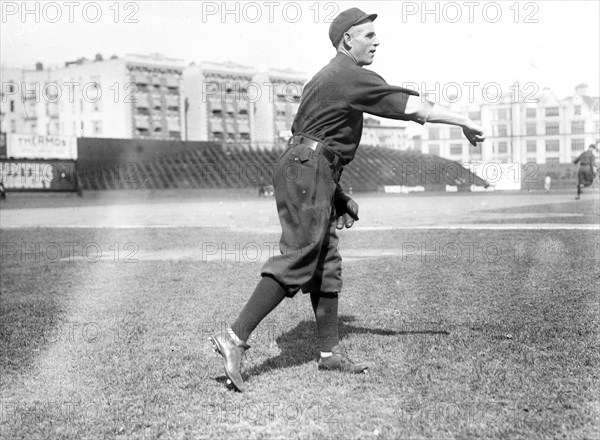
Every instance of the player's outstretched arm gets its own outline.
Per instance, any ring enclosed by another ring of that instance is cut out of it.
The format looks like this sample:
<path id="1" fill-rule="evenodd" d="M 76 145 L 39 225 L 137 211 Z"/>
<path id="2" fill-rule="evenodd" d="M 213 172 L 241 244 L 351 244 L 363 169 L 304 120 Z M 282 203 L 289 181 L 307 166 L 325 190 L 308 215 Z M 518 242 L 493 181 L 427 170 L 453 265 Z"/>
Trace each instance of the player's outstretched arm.
<path id="1" fill-rule="evenodd" d="M 460 126 L 463 130 L 465 136 L 473 146 L 476 146 L 478 142 L 483 142 L 485 139 L 485 135 L 481 126 L 464 115 L 453 111 L 439 104 L 435 104 L 428 117 L 426 122 L 433 123 L 439 123 Z"/>

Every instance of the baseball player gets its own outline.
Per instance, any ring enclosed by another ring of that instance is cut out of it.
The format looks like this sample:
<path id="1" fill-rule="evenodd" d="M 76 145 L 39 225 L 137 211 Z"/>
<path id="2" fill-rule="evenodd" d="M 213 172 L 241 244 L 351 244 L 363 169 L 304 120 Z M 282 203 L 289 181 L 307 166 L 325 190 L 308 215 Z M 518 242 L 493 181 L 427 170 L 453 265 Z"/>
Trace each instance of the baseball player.
<path id="1" fill-rule="evenodd" d="M 344 192 L 339 183 L 343 168 L 351 163 L 361 139 L 364 113 L 400 120 L 458 125 L 472 145 L 484 140 L 483 129 L 468 118 L 420 98 L 417 92 L 390 85 L 379 75 L 363 67 L 372 64 L 379 43 L 373 23 L 378 14 L 367 14 L 355 7 L 339 14 L 330 25 L 329 38 L 337 52 L 335 57 L 306 84 L 287 148 L 277 161 L 273 176 L 277 209 L 282 229 L 280 244 L 281 254 L 269 260 L 262 268 L 262 277 L 237 319 L 229 328 L 209 338 L 215 350 L 223 356 L 226 376 L 236 390 L 242 391 L 244 386 L 240 370 L 241 355 L 250 347 L 246 342 L 257 325 L 286 297 L 293 297 L 299 291 L 309 293 L 316 320 L 320 356 L 317 367 L 321 370 L 338 370 L 353 373 L 362 373 L 369 367 L 365 364 L 353 362 L 339 343 L 338 324 L 338 296 L 342 288 L 341 260 L 336 229 L 350 228 L 358 218 L 359 205 Z"/>
<path id="2" fill-rule="evenodd" d="M 579 163 L 580 167 L 578 172 L 578 176 L 577 193 L 576 200 L 580 199 L 583 187 L 591 186 L 594 180 L 595 174 L 593 166 L 595 162 L 595 156 L 593 150 L 597 149 L 594 144 L 590 144 L 587 151 L 585 151 L 578 156 L 573 162 L 575 164 Z"/>

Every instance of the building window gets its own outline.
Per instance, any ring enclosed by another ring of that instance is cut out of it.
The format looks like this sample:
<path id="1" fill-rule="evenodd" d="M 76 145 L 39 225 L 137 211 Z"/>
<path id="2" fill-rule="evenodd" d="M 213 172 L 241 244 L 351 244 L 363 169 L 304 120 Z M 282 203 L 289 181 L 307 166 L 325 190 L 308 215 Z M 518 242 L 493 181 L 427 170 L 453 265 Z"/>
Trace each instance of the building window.
<path id="1" fill-rule="evenodd" d="M 15 120 L 11 120 L 10 123 L 10 132 L 12 133 L 16 133 L 16 122 Z"/>
<path id="2" fill-rule="evenodd" d="M 438 155 L 439 157 L 440 149 L 440 148 L 438 144 L 433 144 L 429 145 L 429 154 Z"/>
<path id="3" fill-rule="evenodd" d="M 536 158 L 534 157 L 529 157 L 528 159 L 527 157 L 527 162 L 525 163 L 536 163 Z"/>
<path id="4" fill-rule="evenodd" d="M 507 118 L 507 109 L 500 109 L 498 110 L 497 111 L 497 119 L 500 120 L 506 120 Z"/>
<path id="5" fill-rule="evenodd" d="M 537 144 L 535 140 L 528 140 L 526 143 L 526 149 L 527 153 L 536 153 L 537 151 Z"/>
<path id="6" fill-rule="evenodd" d="M 162 127 L 158 126 L 159 127 L 155 127 L 154 130 L 155 133 L 159 133 L 162 132 Z"/>
<path id="7" fill-rule="evenodd" d="M 574 151 L 580 151 L 584 150 L 585 139 L 572 139 L 571 142 L 571 150 Z"/>
<path id="8" fill-rule="evenodd" d="M 500 154 L 504 154 L 508 153 L 508 147 L 507 142 L 503 141 L 498 143 L 498 153 Z"/>
<path id="9" fill-rule="evenodd" d="M 462 155 L 463 151 L 463 147 L 462 144 L 451 144 L 450 147 L 450 154 L 453 155 Z"/>
<path id="10" fill-rule="evenodd" d="M 217 140 L 223 140 L 223 133 L 218 131 L 216 131 L 212 133 L 214 139 Z"/>
<path id="11" fill-rule="evenodd" d="M 545 116 L 548 117 L 554 117 L 559 116 L 559 107 L 548 107 L 546 108 L 545 109 Z"/>
<path id="12" fill-rule="evenodd" d="M 221 109 L 215 109 L 211 111 L 214 116 L 221 116 L 222 114 L 222 113 Z"/>
<path id="13" fill-rule="evenodd" d="M 585 121 L 572 121 L 571 124 L 571 133 L 576 134 L 580 134 L 585 132 Z"/>
<path id="14" fill-rule="evenodd" d="M 285 116 L 286 114 L 286 112 L 282 110 L 278 110 L 277 112 L 277 116 Z"/>
<path id="15" fill-rule="evenodd" d="M 93 124 L 93 128 L 94 134 L 101 135 L 102 133 L 102 122 L 100 121 L 94 121 Z"/>
<path id="16" fill-rule="evenodd" d="M 537 133 L 536 127 L 536 123 L 527 123 L 526 126 L 526 135 L 532 136 L 530 135 L 536 135 Z"/>
<path id="17" fill-rule="evenodd" d="M 450 130 L 450 138 L 453 139 L 461 139 L 463 135 L 463 133 L 462 128 L 458 127 L 451 127 Z"/>
<path id="18" fill-rule="evenodd" d="M 249 140 L 250 140 L 250 134 L 246 132 L 244 132 L 240 134 L 241 139 L 246 141 Z"/>
<path id="19" fill-rule="evenodd" d="M 545 148 L 546 152 L 559 152 L 560 148 L 560 144 L 559 140 L 546 140 L 545 143 Z"/>
<path id="20" fill-rule="evenodd" d="M 545 133 L 547 135 L 554 135 L 559 134 L 559 123 L 555 122 L 551 123 L 546 123 L 545 128 L 546 128 Z"/>
<path id="21" fill-rule="evenodd" d="M 526 111 L 526 118 L 535 118 L 537 113 L 536 108 L 527 108 Z"/>
<path id="22" fill-rule="evenodd" d="M 503 137 L 507 136 L 507 127 L 505 124 L 501 124 L 499 125 L 498 126 L 498 136 Z"/>
<path id="23" fill-rule="evenodd" d="M 11 100 L 10 103 L 10 112 L 13 113 L 15 108 L 14 101 L 15 100 Z"/>
<path id="24" fill-rule="evenodd" d="M 574 108 L 574 115 L 577 115 L 575 116 L 581 115 L 581 105 L 575 105 Z"/>
<path id="25" fill-rule="evenodd" d="M 439 128 L 437 127 L 433 127 L 429 128 L 429 139 L 432 140 L 436 140 L 440 139 Z"/>
<path id="26" fill-rule="evenodd" d="M 168 111 L 177 112 L 179 111 L 179 107 L 177 106 L 168 106 L 167 109 Z"/>
<path id="27" fill-rule="evenodd" d="M 560 163 L 560 159 L 557 157 L 550 157 L 546 158 L 546 163 Z"/>
<path id="28" fill-rule="evenodd" d="M 138 135 L 143 136 L 144 136 L 148 134 L 148 130 L 145 128 L 137 128 Z"/>

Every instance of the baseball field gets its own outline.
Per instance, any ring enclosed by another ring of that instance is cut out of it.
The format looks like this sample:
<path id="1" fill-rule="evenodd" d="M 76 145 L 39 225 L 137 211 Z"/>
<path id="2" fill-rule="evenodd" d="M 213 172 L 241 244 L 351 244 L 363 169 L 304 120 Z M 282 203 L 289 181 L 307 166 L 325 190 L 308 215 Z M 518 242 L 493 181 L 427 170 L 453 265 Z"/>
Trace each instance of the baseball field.
<path id="1" fill-rule="evenodd" d="M 301 294 L 282 303 L 252 335 L 243 370 L 247 390 L 242 394 L 228 390 L 221 360 L 206 341 L 208 336 L 232 323 L 259 279 L 262 263 L 278 251 L 279 227 L 273 198 L 258 198 L 255 191 L 110 191 L 72 195 L 10 195 L 1 204 L 0 439 L 289 439 L 591 439 L 600 438 L 600 305 L 600 200 L 591 190 L 576 202 L 573 192 L 542 192 L 398 195 L 356 194 L 361 220 L 339 234 L 345 286 L 340 299 L 340 334 L 351 358 L 370 363 L 369 373 L 355 376 L 317 370 L 316 330 L 309 298 Z"/>

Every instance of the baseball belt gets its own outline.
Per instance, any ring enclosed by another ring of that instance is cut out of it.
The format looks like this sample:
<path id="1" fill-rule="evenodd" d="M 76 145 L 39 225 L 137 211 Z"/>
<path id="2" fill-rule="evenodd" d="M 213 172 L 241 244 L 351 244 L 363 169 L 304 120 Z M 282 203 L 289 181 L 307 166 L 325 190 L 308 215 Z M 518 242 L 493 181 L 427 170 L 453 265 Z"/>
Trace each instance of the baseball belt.
<path id="1" fill-rule="evenodd" d="M 295 135 L 290 138 L 287 145 L 295 145 L 300 144 L 306 146 L 314 151 L 318 154 L 323 155 L 332 166 L 335 171 L 338 172 L 343 168 L 343 164 L 338 155 L 328 148 L 321 142 L 299 135 Z"/>

